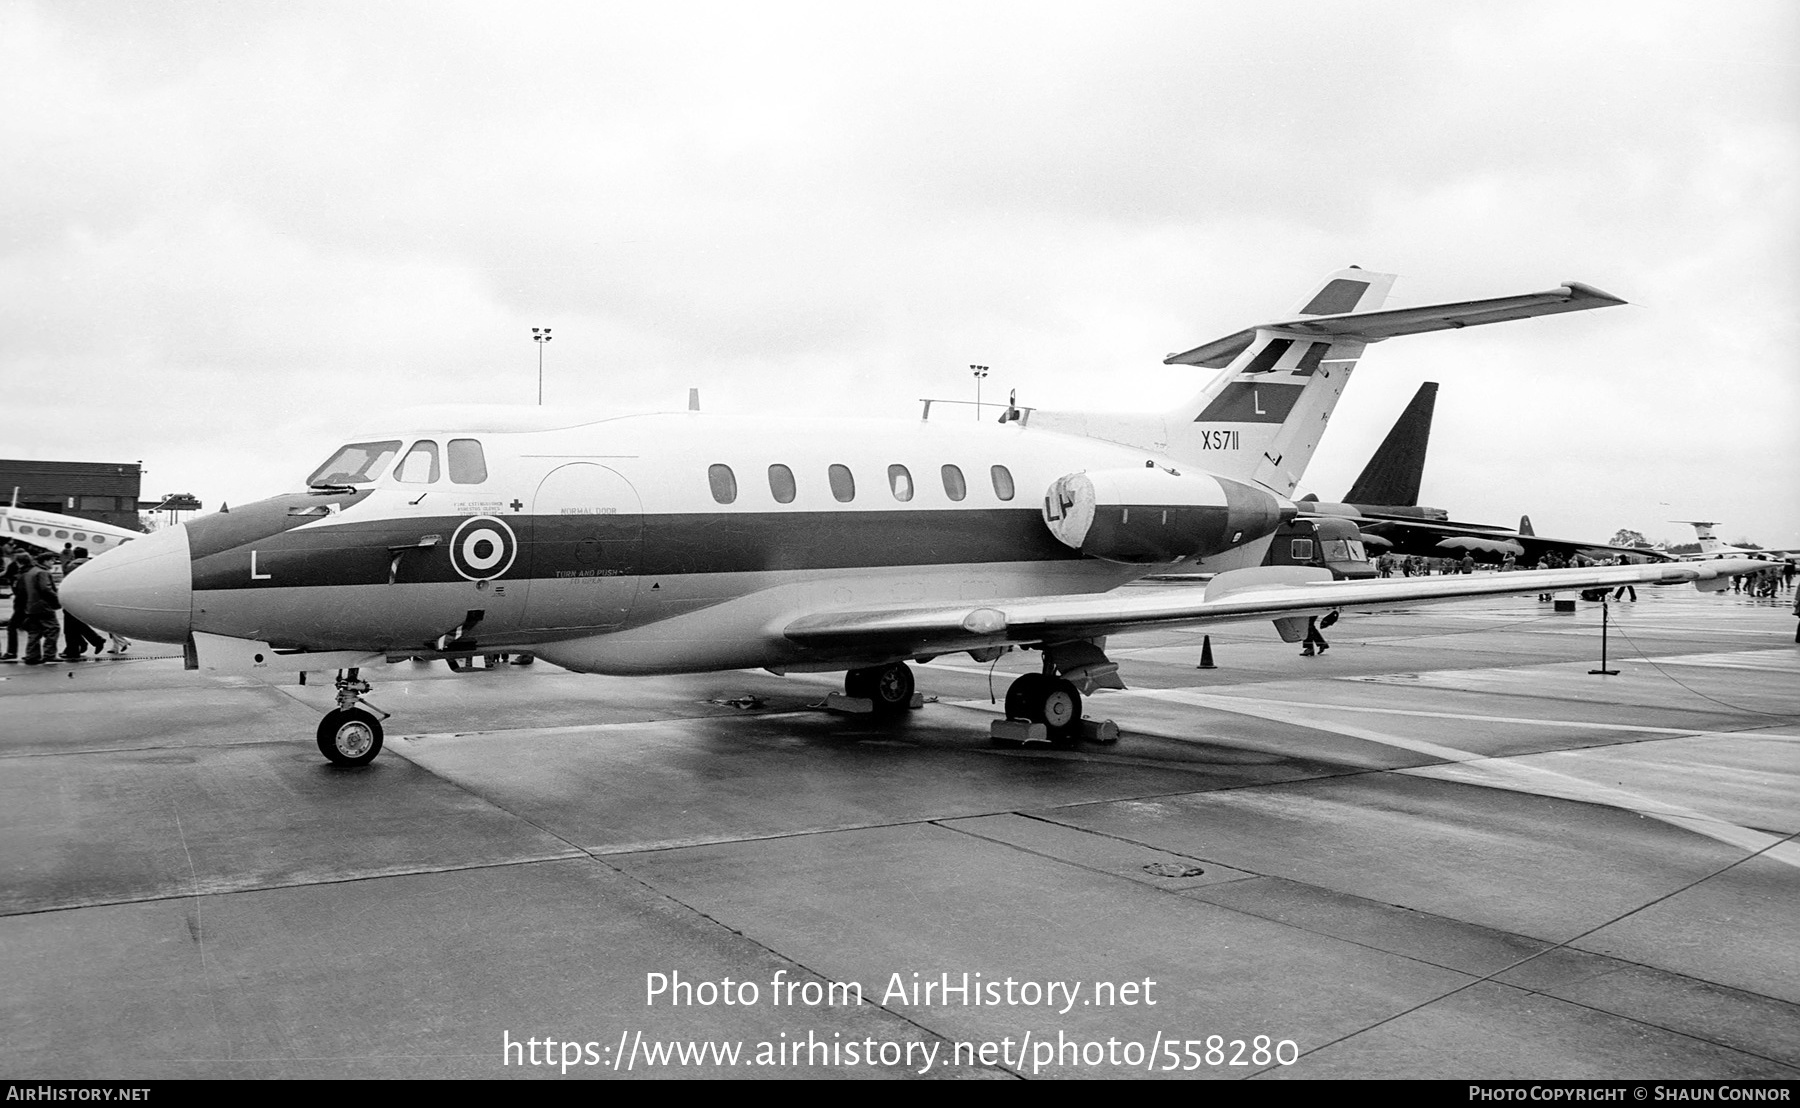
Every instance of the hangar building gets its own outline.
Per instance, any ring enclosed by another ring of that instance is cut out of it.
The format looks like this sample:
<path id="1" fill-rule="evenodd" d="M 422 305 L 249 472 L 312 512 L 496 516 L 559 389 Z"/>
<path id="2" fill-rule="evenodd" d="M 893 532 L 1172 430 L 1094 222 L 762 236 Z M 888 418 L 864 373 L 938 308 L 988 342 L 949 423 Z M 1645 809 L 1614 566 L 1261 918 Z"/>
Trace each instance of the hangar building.
<path id="1" fill-rule="evenodd" d="M 16 506 L 98 521 L 135 531 L 143 531 L 139 516 L 142 462 L 116 463 L 0 459 L 0 503 L 13 503 L 16 489 Z"/>

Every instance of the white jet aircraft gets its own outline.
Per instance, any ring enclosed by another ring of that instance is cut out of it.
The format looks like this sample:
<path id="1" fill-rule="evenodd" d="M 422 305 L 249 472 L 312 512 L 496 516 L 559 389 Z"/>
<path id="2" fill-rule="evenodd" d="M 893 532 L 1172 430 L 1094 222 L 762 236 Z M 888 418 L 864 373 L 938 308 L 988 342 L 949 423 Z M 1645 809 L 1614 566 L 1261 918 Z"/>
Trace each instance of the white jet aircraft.
<path id="1" fill-rule="evenodd" d="M 66 515 L 0 504 L 0 538 L 8 538 L 58 553 L 67 545 L 84 547 L 94 556 L 116 549 L 125 543 L 142 537 L 140 533 L 108 524 Z"/>
<path id="2" fill-rule="evenodd" d="M 1271 618 L 1288 642 L 1301 638 L 1308 618 L 1345 606 L 1684 580 L 1715 589 L 1741 568 L 1721 562 L 1332 583 L 1328 569 L 1260 566 L 1271 534 L 1297 511 L 1289 498 L 1365 345 L 1391 337 L 1620 304 L 1622 300 L 1580 283 L 1499 299 L 1382 310 L 1393 277 L 1350 268 L 1329 275 L 1288 315 L 1166 360 L 1224 370 L 1186 405 L 1137 417 L 1008 409 L 1000 422 L 866 419 L 735 417 L 689 411 L 585 420 L 524 408 L 365 435 L 342 447 L 309 477 L 304 489 L 162 530 L 70 575 L 63 603 L 88 623 L 137 638 L 186 644 L 189 667 L 258 673 L 336 670 L 337 705 L 317 728 L 319 750 L 337 765 L 367 764 L 382 747 L 382 727 L 359 672 L 376 662 L 519 650 L 580 673 L 659 674 L 760 667 L 776 672 L 847 670 L 846 693 L 886 712 L 912 704 L 912 663 L 964 650 L 983 661 L 1015 647 L 1042 651 L 1042 672 L 1019 677 L 1006 696 L 1015 736 L 1067 741 L 1082 736 L 1082 694 L 1120 685 L 1105 636 L 1134 628 Z M 1215 574 L 1205 587 L 1114 589 L 1137 578 L 1172 572 Z"/>
<path id="3" fill-rule="evenodd" d="M 1724 558 L 1764 558 L 1772 556 L 1781 561 L 1800 554 L 1800 548 L 1789 548 L 1749 549 L 1725 543 L 1718 538 L 1714 529 L 1717 521 L 1670 521 L 1694 526 L 1701 551 L 1678 556 L 1686 560 L 1700 560 Z"/>

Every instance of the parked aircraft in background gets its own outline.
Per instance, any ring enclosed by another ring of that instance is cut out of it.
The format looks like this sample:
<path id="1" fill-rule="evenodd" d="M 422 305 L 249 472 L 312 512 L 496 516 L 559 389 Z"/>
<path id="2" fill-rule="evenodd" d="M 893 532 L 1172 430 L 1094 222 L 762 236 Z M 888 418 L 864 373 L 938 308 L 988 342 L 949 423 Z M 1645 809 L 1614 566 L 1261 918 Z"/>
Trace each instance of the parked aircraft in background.
<path id="1" fill-rule="evenodd" d="M 86 548 L 93 557 L 117 548 L 123 544 L 144 537 L 139 533 L 108 524 L 76 517 L 0 504 L 0 538 L 7 538 L 59 553 L 68 545 Z"/>
<path id="2" fill-rule="evenodd" d="M 1371 556 L 1389 553 L 1437 558 L 1461 558 L 1466 552 L 1482 563 L 1500 563 L 1510 554 L 1520 566 L 1532 566 L 1551 553 L 1565 560 L 1577 555 L 1593 560 L 1664 561 L 1669 556 L 1648 549 L 1535 535 L 1528 517 L 1521 517 L 1519 528 L 1451 521 L 1446 510 L 1418 505 L 1438 385 L 1434 382 L 1423 383 L 1340 504 L 1320 501 L 1310 496 L 1297 502 L 1302 515 L 1353 519 Z"/>
<path id="3" fill-rule="evenodd" d="M 1260 566 L 1273 532 L 1297 511 L 1290 497 L 1365 346 L 1390 337 L 1621 304 L 1620 299 L 1578 283 L 1520 296 L 1382 311 L 1393 277 L 1352 268 L 1328 275 L 1287 316 L 1167 359 L 1225 370 L 1185 405 L 1140 417 L 1008 409 L 1000 422 L 744 417 L 690 411 L 582 420 L 540 407 L 442 417 L 349 440 L 294 491 L 161 531 L 69 575 L 63 603 L 94 626 L 153 641 L 185 643 L 191 667 L 258 673 L 337 670 L 337 705 L 318 726 L 319 749 L 335 764 L 365 764 L 381 749 L 382 729 L 361 670 L 384 660 L 522 650 L 579 673 L 652 674 L 762 667 L 775 672 L 846 670 L 847 695 L 889 712 L 911 705 L 914 662 L 964 650 L 984 661 L 1017 647 L 1042 651 L 1042 671 L 1017 679 L 1006 695 L 1019 739 L 1080 737 L 1082 694 L 1119 684 L 1105 636 L 1134 628 L 1268 618 L 1293 642 L 1311 618 L 1339 607 L 1676 580 L 1714 589 L 1743 568 L 1727 562 L 1334 583 L 1324 568 Z M 1170 568 L 1217 574 L 1204 588 L 1113 589 Z"/>
<path id="4" fill-rule="evenodd" d="M 1800 555 L 1800 548 L 1745 548 L 1725 543 L 1719 539 L 1713 529 L 1716 525 L 1716 521 L 1670 521 L 1694 526 L 1701 549 L 1698 553 L 1679 554 L 1682 560 L 1700 560 L 1737 557 L 1774 558 L 1778 560 L 1789 560 Z"/>

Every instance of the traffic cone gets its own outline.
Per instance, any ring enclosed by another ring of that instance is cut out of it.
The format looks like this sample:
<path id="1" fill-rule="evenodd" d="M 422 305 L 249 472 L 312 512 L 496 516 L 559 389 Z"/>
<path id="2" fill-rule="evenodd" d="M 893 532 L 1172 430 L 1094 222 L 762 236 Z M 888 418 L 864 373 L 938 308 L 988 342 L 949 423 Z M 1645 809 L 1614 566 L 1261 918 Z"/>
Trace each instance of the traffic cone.
<path id="1" fill-rule="evenodd" d="M 1196 668 L 1201 669 L 1212 669 L 1217 668 L 1214 662 L 1209 635 L 1203 637 L 1203 645 L 1200 663 Z"/>

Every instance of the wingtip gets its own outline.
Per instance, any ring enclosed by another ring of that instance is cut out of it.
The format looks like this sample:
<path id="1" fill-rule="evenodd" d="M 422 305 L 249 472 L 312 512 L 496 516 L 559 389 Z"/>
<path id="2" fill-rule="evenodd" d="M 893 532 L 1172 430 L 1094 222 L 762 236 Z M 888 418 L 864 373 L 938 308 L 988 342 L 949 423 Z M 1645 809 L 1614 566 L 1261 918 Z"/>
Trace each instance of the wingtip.
<path id="1" fill-rule="evenodd" d="M 1595 306 L 1620 305 L 1630 303 L 1625 300 L 1589 284 L 1576 281 L 1567 281 L 1564 286 L 1570 292 L 1570 299 L 1599 301 Z"/>

